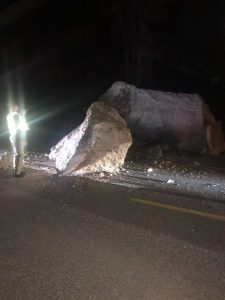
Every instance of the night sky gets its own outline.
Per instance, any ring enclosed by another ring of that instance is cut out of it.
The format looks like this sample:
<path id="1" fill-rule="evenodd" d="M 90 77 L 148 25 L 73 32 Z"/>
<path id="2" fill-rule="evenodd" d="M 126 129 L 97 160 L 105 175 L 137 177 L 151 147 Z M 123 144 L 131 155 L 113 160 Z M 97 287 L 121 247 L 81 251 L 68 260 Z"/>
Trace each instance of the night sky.
<path id="1" fill-rule="evenodd" d="M 0 1 L 0 43 L 1 49 L 0 72 L 0 93 L 1 115 L 2 121 L 10 92 L 14 99 L 24 99 L 28 110 L 28 119 L 37 121 L 32 125 L 32 133 L 35 137 L 33 145 L 41 142 L 47 148 L 56 142 L 59 138 L 78 125 L 83 120 L 87 107 L 110 87 L 114 81 L 122 80 L 144 88 L 176 92 L 199 93 L 210 106 L 218 120 L 225 122 L 225 2 L 221 0 L 142 0 L 138 1 L 132 0 L 101 0 L 97 1 L 93 0 L 61 1 L 45 0 L 35 1 L 21 0 L 19 1 Z"/>

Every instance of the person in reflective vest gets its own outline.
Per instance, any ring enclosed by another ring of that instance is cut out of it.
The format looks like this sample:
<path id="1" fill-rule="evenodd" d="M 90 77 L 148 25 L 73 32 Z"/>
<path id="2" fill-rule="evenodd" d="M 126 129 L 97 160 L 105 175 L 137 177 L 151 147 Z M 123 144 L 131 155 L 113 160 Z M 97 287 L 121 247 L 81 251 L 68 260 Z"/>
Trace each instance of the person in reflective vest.
<path id="1" fill-rule="evenodd" d="M 27 122 L 26 123 L 25 113 L 23 114 L 19 113 L 19 106 L 16 104 L 12 104 L 14 105 L 11 105 L 9 114 L 7 116 L 7 123 L 9 131 L 10 136 L 9 137 L 11 144 L 12 148 L 13 162 L 13 175 L 16 177 L 22 177 L 26 174 L 23 170 L 24 160 L 24 154 L 26 143 L 26 133 L 29 128 Z"/>

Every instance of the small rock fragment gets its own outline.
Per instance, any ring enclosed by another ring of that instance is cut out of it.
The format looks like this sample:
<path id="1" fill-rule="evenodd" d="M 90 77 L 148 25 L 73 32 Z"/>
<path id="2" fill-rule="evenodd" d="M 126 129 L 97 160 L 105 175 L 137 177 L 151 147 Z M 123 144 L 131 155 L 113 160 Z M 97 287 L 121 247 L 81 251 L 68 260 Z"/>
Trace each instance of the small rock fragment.
<path id="1" fill-rule="evenodd" d="M 167 184 L 175 184 L 174 180 L 170 179 L 167 181 Z"/>

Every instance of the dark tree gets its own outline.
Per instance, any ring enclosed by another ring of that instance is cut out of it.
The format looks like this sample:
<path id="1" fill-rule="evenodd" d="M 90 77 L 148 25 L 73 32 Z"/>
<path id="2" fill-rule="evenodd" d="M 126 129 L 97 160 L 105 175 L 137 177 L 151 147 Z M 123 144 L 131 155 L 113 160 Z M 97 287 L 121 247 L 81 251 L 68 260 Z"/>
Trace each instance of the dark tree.
<path id="1" fill-rule="evenodd" d="M 146 67 L 146 62 L 149 67 L 162 52 L 158 50 L 156 25 L 161 19 L 165 12 L 164 5 L 164 1 L 160 0 L 123 0 L 125 1 L 117 0 L 103 0 L 105 6 L 114 16 L 116 21 L 115 25 L 122 41 L 124 54 L 126 75 L 127 81 L 138 85 L 142 82 L 143 72 Z"/>

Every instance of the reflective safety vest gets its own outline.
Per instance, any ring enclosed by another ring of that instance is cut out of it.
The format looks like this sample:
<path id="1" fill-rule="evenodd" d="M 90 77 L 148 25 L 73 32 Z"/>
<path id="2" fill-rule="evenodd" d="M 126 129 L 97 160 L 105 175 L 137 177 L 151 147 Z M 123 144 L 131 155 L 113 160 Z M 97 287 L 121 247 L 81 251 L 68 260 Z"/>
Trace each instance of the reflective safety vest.
<path id="1" fill-rule="evenodd" d="M 12 142 L 14 141 L 17 134 L 20 133 L 25 133 L 29 128 L 27 123 L 25 117 L 17 112 L 10 112 L 7 116 L 7 123 L 10 135 L 10 141 Z"/>

